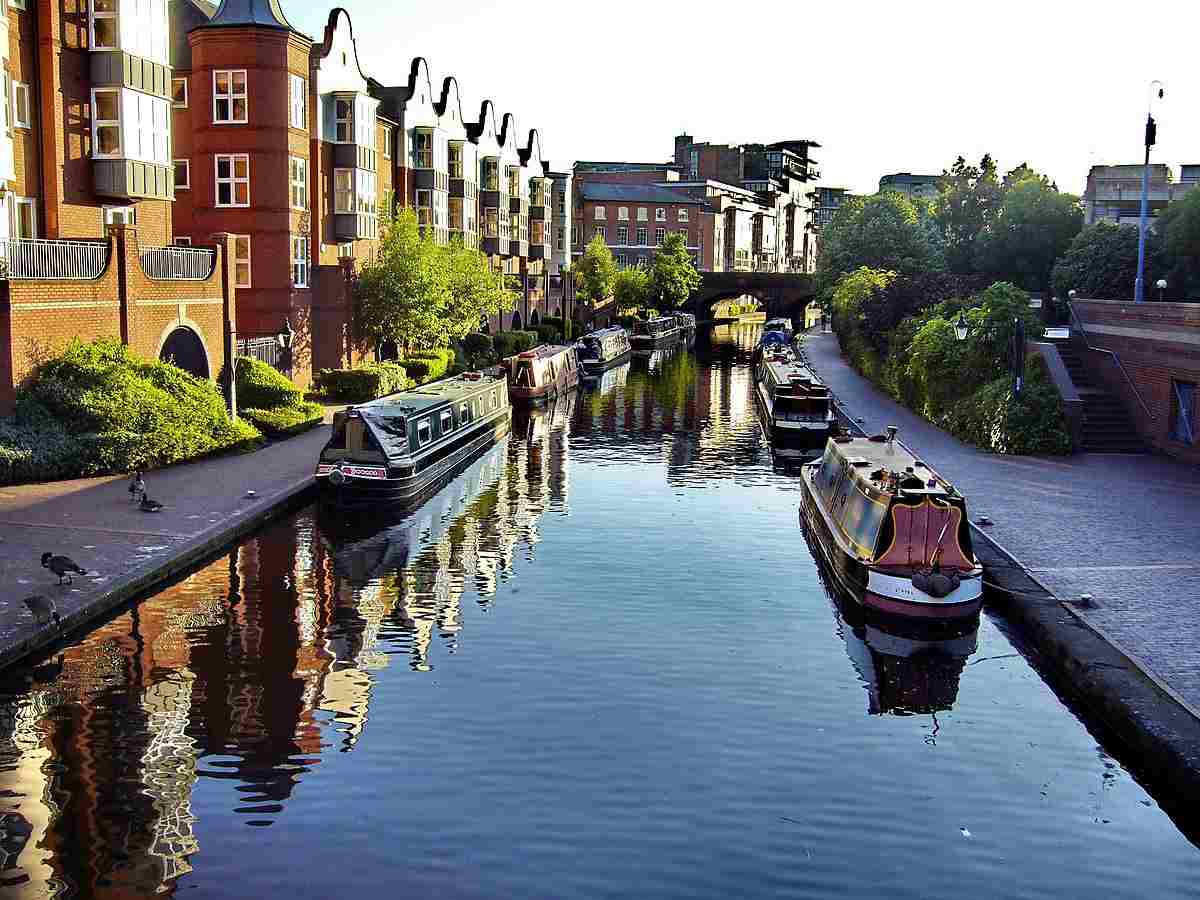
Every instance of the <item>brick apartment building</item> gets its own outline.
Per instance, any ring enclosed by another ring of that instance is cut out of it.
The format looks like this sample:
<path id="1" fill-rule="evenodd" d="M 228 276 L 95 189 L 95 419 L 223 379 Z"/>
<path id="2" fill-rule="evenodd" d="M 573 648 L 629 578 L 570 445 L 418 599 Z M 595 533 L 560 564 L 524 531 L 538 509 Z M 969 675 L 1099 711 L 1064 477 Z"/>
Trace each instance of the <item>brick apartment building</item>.
<path id="1" fill-rule="evenodd" d="M 1122 165 L 1095 165 L 1089 171 L 1082 200 L 1085 226 L 1101 221 L 1117 224 L 1139 225 L 1140 221 L 1141 190 L 1144 167 L 1140 164 Z M 1148 211 L 1151 222 L 1172 202 L 1195 188 L 1200 181 L 1200 165 L 1181 165 L 1180 179 L 1176 181 L 1171 167 L 1162 163 L 1150 166 Z"/>
<path id="2" fill-rule="evenodd" d="M 227 333 L 236 313 L 226 238 L 217 228 L 198 236 L 193 248 L 172 247 L 171 80 L 167 0 L 48 0 L 20 3 L 0 2 L 0 54 L 3 58 L 5 129 L 0 136 L 0 252 L 5 266 L 0 288 L 0 411 L 11 410 L 16 388 L 43 356 L 60 348 L 71 338 L 119 337 L 145 356 L 171 358 L 197 375 L 215 376 L 227 360 Z"/>

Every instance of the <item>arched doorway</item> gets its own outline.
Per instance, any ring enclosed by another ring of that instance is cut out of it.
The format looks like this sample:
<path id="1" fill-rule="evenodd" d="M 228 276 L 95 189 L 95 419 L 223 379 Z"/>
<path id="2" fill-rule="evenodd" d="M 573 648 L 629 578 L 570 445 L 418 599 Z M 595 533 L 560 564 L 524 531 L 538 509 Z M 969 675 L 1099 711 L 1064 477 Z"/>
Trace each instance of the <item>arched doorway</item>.
<path id="1" fill-rule="evenodd" d="M 512 330 L 522 330 L 522 319 L 519 311 L 513 313 L 512 320 Z"/>
<path id="2" fill-rule="evenodd" d="M 206 351 L 198 334 L 189 327 L 181 326 L 171 331 L 164 343 L 160 352 L 160 359 L 170 363 L 200 378 L 208 378 L 210 373 Z"/>
<path id="3" fill-rule="evenodd" d="M 397 343 L 393 340 L 385 340 L 378 344 L 376 350 L 377 362 L 390 362 L 398 360 L 399 356 Z"/>
<path id="4" fill-rule="evenodd" d="M 531 328 L 536 328 L 540 321 L 539 314 L 536 309 L 530 314 L 530 324 L 529 322 Z"/>
<path id="5" fill-rule="evenodd" d="M 555 318 L 562 318 L 562 313 L 560 306 L 556 306 L 554 314 Z"/>

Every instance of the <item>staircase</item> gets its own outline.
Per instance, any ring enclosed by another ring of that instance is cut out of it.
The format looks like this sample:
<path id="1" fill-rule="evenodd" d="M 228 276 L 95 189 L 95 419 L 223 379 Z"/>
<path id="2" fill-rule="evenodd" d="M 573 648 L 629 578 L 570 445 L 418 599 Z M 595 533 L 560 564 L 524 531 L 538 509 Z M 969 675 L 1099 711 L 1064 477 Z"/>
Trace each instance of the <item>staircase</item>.
<path id="1" fill-rule="evenodd" d="M 1052 340 L 1083 402 L 1083 415 L 1081 449 L 1086 452 L 1119 453 L 1140 453 L 1146 450 L 1121 400 L 1096 384 L 1088 375 L 1078 348 L 1068 340 Z"/>

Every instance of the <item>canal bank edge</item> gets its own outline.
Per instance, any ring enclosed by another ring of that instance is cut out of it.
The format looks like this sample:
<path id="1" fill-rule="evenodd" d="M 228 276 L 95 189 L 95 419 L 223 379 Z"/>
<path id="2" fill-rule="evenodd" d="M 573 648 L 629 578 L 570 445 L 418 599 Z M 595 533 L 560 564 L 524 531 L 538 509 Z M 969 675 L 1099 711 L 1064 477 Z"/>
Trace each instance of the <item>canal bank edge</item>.
<path id="1" fill-rule="evenodd" d="M 1080 702 L 1139 756 L 1131 763 L 1161 785 L 1183 790 L 1188 798 L 1200 797 L 1200 715 L 1132 654 L 1086 620 L 1042 584 L 1019 559 L 972 521 L 977 553 L 989 583 L 1005 593 L 1006 600 L 1000 603 L 985 593 L 986 603 L 1020 628 L 1022 637 L 1046 660 Z M 851 430 L 865 437 L 868 432 L 837 402 L 838 418 Z M 1182 816 L 1192 804 L 1167 796 L 1163 807 Z"/>
<path id="2" fill-rule="evenodd" d="M 71 636 L 123 604 L 150 592 L 168 580 L 200 562 L 218 555 L 234 541 L 302 504 L 317 490 L 312 474 L 307 471 L 304 476 L 260 498 L 256 497 L 248 508 L 238 511 L 223 521 L 206 529 L 183 543 L 168 558 L 152 562 L 129 571 L 111 588 L 81 608 L 62 617 L 61 628 L 48 625 L 42 627 L 30 636 L 0 648 L 0 671 L 43 649 Z"/>

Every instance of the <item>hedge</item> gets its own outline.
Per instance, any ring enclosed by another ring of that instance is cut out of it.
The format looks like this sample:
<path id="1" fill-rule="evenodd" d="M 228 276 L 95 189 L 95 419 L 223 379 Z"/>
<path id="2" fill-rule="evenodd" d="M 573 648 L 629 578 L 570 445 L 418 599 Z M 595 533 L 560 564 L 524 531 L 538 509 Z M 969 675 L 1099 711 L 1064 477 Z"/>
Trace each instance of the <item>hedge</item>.
<path id="1" fill-rule="evenodd" d="M 449 365 L 453 360 L 453 353 L 449 350 L 449 357 L 442 355 L 435 356 L 428 354 L 417 356 L 399 361 L 399 365 L 405 369 L 409 378 L 419 383 L 431 381 L 441 377 L 445 374 Z"/>
<path id="2" fill-rule="evenodd" d="M 354 402 L 363 402 L 401 390 L 409 386 L 409 381 L 405 368 L 398 363 L 370 363 L 350 369 L 322 369 L 315 374 L 315 382 L 320 393 L 332 399 Z"/>
<path id="3" fill-rule="evenodd" d="M 537 332 L 527 331 L 508 331 L 499 333 L 493 336 L 493 341 L 496 354 L 502 358 L 509 357 L 533 348 L 538 340 Z"/>
<path id="4" fill-rule="evenodd" d="M 561 344 L 563 341 L 563 334 L 560 328 L 549 324 L 540 324 L 536 327 L 539 343 L 550 344 Z"/>
<path id="5" fill-rule="evenodd" d="M 236 383 L 236 393 L 238 405 L 258 409 L 270 409 L 295 406 L 303 401 L 303 391 L 290 380 L 268 364 L 250 357 L 240 356 L 235 359 Z"/>
<path id="6" fill-rule="evenodd" d="M 277 438 L 286 437 L 298 434 L 321 423 L 324 416 L 324 408 L 318 403 L 300 401 L 298 404 L 269 409 L 247 408 L 239 411 L 240 416 L 250 422 L 265 435 Z"/>
<path id="7" fill-rule="evenodd" d="M 478 333 L 471 333 L 464 336 L 462 340 L 462 348 L 467 356 L 472 357 L 483 354 L 491 354 L 494 350 L 494 345 L 493 338 L 489 335 Z"/>

